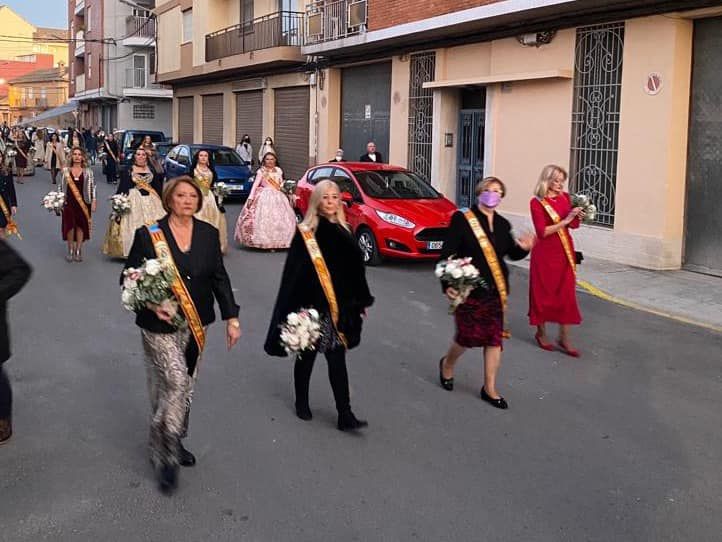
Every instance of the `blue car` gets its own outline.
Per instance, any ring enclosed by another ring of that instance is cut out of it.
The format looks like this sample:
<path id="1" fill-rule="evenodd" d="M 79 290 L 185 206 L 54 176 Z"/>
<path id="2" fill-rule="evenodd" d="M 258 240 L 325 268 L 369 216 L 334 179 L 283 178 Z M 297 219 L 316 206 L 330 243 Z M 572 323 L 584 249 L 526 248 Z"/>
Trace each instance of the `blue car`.
<path id="1" fill-rule="evenodd" d="M 179 144 L 169 151 L 165 158 L 164 163 L 167 179 L 183 175 L 192 175 L 190 170 L 193 157 L 202 149 L 209 150 L 212 154 L 212 158 L 218 177 L 218 181 L 226 184 L 230 190 L 229 198 L 238 198 L 243 199 L 248 197 L 253 183 L 250 168 L 243 163 L 239 155 L 230 147 L 215 145 L 189 144 Z"/>

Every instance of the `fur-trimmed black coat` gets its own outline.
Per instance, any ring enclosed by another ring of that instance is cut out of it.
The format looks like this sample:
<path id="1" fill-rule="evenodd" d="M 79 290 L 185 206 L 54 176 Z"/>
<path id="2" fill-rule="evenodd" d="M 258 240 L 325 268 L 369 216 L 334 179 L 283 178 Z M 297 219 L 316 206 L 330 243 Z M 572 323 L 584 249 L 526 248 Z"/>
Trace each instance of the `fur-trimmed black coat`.
<path id="1" fill-rule="evenodd" d="M 31 274 L 31 268 L 29 264 L 3 240 L 0 240 L 0 366 L 10 358 L 10 345 L 7 318 L 7 301 L 21 290 L 28 280 Z"/>
<path id="2" fill-rule="evenodd" d="M 329 270 L 339 306 L 339 329 L 346 337 L 350 349 L 360 344 L 363 311 L 374 303 L 366 278 L 362 255 L 352 234 L 339 225 L 320 217 L 315 237 Z M 280 342 L 280 327 L 285 321 L 288 314 L 303 308 L 314 308 L 323 313 L 329 313 L 327 301 L 301 234 L 297 231 L 292 241 L 283 271 L 279 292 L 272 316 L 264 348 L 269 355 L 280 356 L 287 355 Z"/>

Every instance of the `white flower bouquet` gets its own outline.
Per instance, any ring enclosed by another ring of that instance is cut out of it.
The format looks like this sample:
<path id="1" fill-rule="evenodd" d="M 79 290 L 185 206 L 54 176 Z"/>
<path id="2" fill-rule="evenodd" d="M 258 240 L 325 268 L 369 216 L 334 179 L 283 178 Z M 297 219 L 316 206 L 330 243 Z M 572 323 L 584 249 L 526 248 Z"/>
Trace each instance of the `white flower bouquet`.
<path id="1" fill-rule="evenodd" d="M 43 198 L 42 205 L 44 208 L 50 212 L 55 212 L 56 215 L 60 216 L 62 211 L 65 204 L 65 193 L 58 191 L 51 191 Z"/>
<path id="2" fill-rule="evenodd" d="M 449 309 L 449 314 L 454 313 L 458 306 L 465 302 L 472 291 L 478 287 L 486 287 L 486 283 L 480 275 L 479 270 L 471 263 L 472 258 L 468 257 L 464 258 L 455 258 L 451 257 L 438 263 L 435 269 L 435 275 L 449 287 L 453 288 L 459 292 L 459 295 L 451 301 Z"/>
<path id="3" fill-rule="evenodd" d="M 227 184 L 222 182 L 219 182 L 214 184 L 212 189 L 217 201 L 218 205 L 222 207 L 224 199 L 230 195 L 230 188 Z"/>
<path id="4" fill-rule="evenodd" d="M 150 305 L 158 305 L 171 315 L 171 325 L 177 328 L 184 328 L 187 324 L 170 287 L 176 278 L 175 270 L 170 266 L 157 259 L 147 259 L 140 268 L 129 268 L 125 270 L 121 298 L 123 306 L 126 310 L 134 312 L 146 308 Z"/>
<path id="5" fill-rule="evenodd" d="M 572 199 L 572 208 L 581 207 L 585 215 L 583 221 L 586 222 L 594 222 L 596 219 L 597 210 L 596 206 L 592 202 L 591 197 L 583 193 L 573 194 Z"/>
<path id="6" fill-rule="evenodd" d="M 314 309 L 302 308 L 297 312 L 293 312 L 288 315 L 286 321 L 281 327 L 280 341 L 285 350 L 289 354 L 299 354 L 304 351 L 311 350 L 315 350 L 317 342 L 321 336 L 320 314 Z"/>
<path id="7" fill-rule="evenodd" d="M 110 195 L 111 209 L 110 219 L 119 223 L 122 217 L 130 213 L 131 209 L 130 201 L 128 196 L 121 194 L 116 194 L 111 196 Z"/>

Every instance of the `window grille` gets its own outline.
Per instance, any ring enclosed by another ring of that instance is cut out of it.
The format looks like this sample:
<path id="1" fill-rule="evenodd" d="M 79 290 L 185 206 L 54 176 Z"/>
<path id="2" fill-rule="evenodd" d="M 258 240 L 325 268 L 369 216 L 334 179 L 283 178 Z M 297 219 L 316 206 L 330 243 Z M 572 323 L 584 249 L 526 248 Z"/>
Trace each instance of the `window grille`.
<path id="1" fill-rule="evenodd" d="M 431 181 L 433 118 L 433 90 L 423 88 L 423 83 L 433 81 L 435 76 L 435 52 L 411 54 L 409 94 L 408 141 L 408 154 L 407 165 L 409 169 L 417 173 L 430 183 Z"/>
<path id="2" fill-rule="evenodd" d="M 154 105 L 148 104 L 134 104 L 133 107 L 133 119 L 155 119 L 155 109 Z"/>

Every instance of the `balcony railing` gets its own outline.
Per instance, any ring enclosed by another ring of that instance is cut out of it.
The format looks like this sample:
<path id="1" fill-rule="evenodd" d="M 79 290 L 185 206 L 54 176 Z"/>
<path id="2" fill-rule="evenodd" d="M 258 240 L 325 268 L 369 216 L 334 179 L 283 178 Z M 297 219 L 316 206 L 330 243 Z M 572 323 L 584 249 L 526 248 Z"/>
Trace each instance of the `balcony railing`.
<path id="1" fill-rule="evenodd" d="M 303 43 L 303 34 L 304 14 L 295 12 L 277 12 L 251 21 L 235 25 L 210 34 L 206 35 L 206 62 L 235 55 L 263 49 L 285 46 L 291 46 L 300 47 Z"/>
<path id="2" fill-rule="evenodd" d="M 307 6 L 306 19 L 305 46 L 344 38 L 361 33 L 366 31 L 368 20 L 368 11 L 367 0 L 315 0 Z"/>
<path id="3" fill-rule="evenodd" d="M 22 108 L 49 108 L 49 101 L 47 97 L 20 97 L 17 101 L 15 107 Z"/>
<path id="4" fill-rule="evenodd" d="M 139 38 L 148 40 L 149 42 L 153 39 L 155 39 L 156 33 L 156 22 L 155 18 L 132 16 L 128 16 L 126 19 L 126 34 L 127 38 Z"/>
<path id="5" fill-rule="evenodd" d="M 84 15 L 85 4 L 85 0 L 77 0 L 75 5 L 75 9 L 74 11 L 75 15 Z"/>
<path id="6" fill-rule="evenodd" d="M 84 30 L 80 30 L 76 32 L 75 39 L 75 57 L 83 56 L 85 52 L 85 45 Z"/>
<path id="7" fill-rule="evenodd" d="M 126 68 L 126 75 L 125 88 L 145 88 L 147 81 L 147 74 L 145 68 Z"/>
<path id="8" fill-rule="evenodd" d="M 81 93 L 85 91 L 85 75 L 84 73 L 75 77 L 75 93 Z"/>

